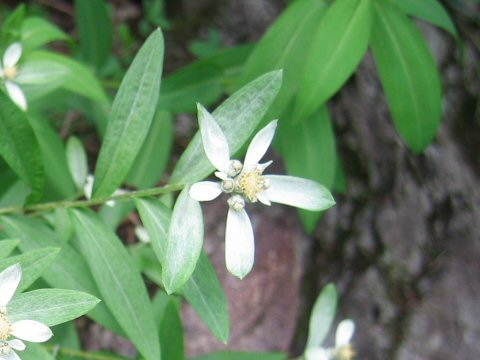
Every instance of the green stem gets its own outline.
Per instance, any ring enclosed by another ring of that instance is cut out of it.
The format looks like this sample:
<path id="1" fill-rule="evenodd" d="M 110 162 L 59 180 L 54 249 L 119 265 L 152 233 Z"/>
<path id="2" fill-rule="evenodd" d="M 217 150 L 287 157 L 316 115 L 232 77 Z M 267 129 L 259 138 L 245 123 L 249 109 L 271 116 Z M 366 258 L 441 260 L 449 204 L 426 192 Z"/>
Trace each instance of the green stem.
<path id="1" fill-rule="evenodd" d="M 59 208 L 67 209 L 68 208 L 73 208 L 88 207 L 102 204 L 110 200 L 118 201 L 119 200 L 125 200 L 160 195 L 180 190 L 185 186 L 175 184 L 173 185 L 167 185 L 160 187 L 143 190 L 132 191 L 121 194 L 104 197 L 95 198 L 90 200 L 70 200 L 51 202 L 21 206 L 17 206 L 0 208 L 0 215 L 12 213 L 35 212 L 40 212 L 52 210 Z"/>
<path id="2" fill-rule="evenodd" d="M 120 357 L 119 357 L 100 354 L 96 354 L 74 349 L 60 347 L 60 346 L 45 345 L 45 348 L 49 351 L 51 351 L 57 354 L 60 353 L 66 355 L 68 355 L 78 357 L 85 359 L 96 360 L 115 360 L 124 359 Z"/>

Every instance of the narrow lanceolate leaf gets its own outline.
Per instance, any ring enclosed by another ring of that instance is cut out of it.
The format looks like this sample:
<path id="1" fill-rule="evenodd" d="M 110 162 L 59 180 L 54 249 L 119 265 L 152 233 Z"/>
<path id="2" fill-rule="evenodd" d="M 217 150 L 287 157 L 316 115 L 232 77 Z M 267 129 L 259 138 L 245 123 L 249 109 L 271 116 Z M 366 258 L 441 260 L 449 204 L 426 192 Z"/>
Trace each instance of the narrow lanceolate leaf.
<path id="1" fill-rule="evenodd" d="M 3 239 L 1 240 L 0 241 L 0 259 L 6 258 L 15 248 L 20 243 L 20 239 Z"/>
<path id="2" fill-rule="evenodd" d="M 81 56 L 90 64 L 99 69 L 103 67 L 111 54 L 113 43 L 112 24 L 107 9 L 107 3 L 103 0 L 75 0 L 75 6 L 78 32 L 80 37 Z"/>
<path id="3" fill-rule="evenodd" d="M 0 92 L 0 154 L 12 169 L 25 183 L 31 187 L 32 191 L 27 201 L 32 203 L 38 201 L 42 196 L 45 184 L 45 177 L 41 153 L 39 145 L 25 113 L 12 102 L 5 93 Z"/>
<path id="4" fill-rule="evenodd" d="M 371 0 L 339 0 L 334 2 L 322 19 L 317 29 L 303 74 L 298 95 L 296 113 L 299 118 L 304 119 L 311 115 L 316 109 L 340 89 L 356 68 L 366 52 L 368 45 L 372 20 L 372 9 Z"/>
<path id="5" fill-rule="evenodd" d="M 307 347 L 317 347 L 322 345 L 331 327 L 336 313 L 337 303 L 337 290 L 333 284 L 328 284 L 321 292 L 315 303 L 310 317 L 309 328 L 309 332 L 307 342 Z"/>
<path id="6" fill-rule="evenodd" d="M 230 333 L 230 319 L 228 303 L 226 295 L 214 268 L 207 255 L 202 252 L 194 272 L 190 278 L 182 288 L 182 293 L 187 300 L 195 309 L 205 323 L 216 337 L 223 342 L 227 343 Z"/>
<path id="7" fill-rule="evenodd" d="M 23 49 L 27 51 L 32 50 L 53 41 L 64 40 L 69 39 L 69 36 L 60 29 L 50 22 L 39 17 L 29 17 L 23 21 L 21 32 L 21 41 Z"/>
<path id="8" fill-rule="evenodd" d="M 281 150 L 286 162 L 287 169 L 289 174 L 317 181 L 323 185 L 328 189 L 332 189 L 336 172 L 336 165 L 337 159 L 336 154 L 335 139 L 331 123 L 330 115 L 326 106 L 321 106 L 315 113 L 303 122 L 295 124 L 291 124 L 280 122 L 279 132 L 279 136 L 281 144 Z M 311 232 L 315 229 L 315 225 L 323 213 L 306 211 L 301 210 L 301 217 L 307 232 Z"/>
<path id="9" fill-rule="evenodd" d="M 101 298 L 107 305 L 131 341 L 135 344 L 142 355 L 148 360 L 156 360 L 160 358 L 160 346 L 157 336 L 157 328 L 152 317 L 152 308 L 145 285 L 138 269 L 127 251 L 115 233 L 104 224 L 92 210 L 72 210 L 71 214 L 78 238 L 78 245 L 92 272 L 94 278 L 100 290 Z"/>
<path id="10" fill-rule="evenodd" d="M 94 196 L 107 196 L 113 193 L 125 179 L 148 133 L 158 102 L 163 64 L 164 46 L 163 37 L 160 30 L 156 30 L 146 41 L 138 53 L 123 80 L 112 106 L 104 140 L 99 156 L 95 173 Z"/>
<path id="11" fill-rule="evenodd" d="M 375 29 L 372 33 L 372 47 L 382 83 L 388 99 L 393 118 L 397 128 L 408 144 L 414 151 L 420 152 L 428 146 L 435 136 L 440 122 L 442 102 L 441 87 L 438 69 L 431 52 L 417 27 L 407 16 L 391 5 L 375 2 Z"/>
<path id="12" fill-rule="evenodd" d="M 429 22 L 445 30 L 458 39 L 458 33 L 454 24 L 450 16 L 441 3 L 437 0 L 424 0 L 420 1 L 416 0 L 391 0 L 389 1 L 407 14 Z"/>
<path id="13" fill-rule="evenodd" d="M 180 194 L 174 207 L 167 240 L 167 247 L 163 267 L 163 281 L 166 291 L 170 294 L 176 291 L 185 284 L 192 274 L 195 269 L 202 248 L 204 232 L 203 223 L 203 218 L 200 204 L 189 196 L 187 186 Z"/>
<path id="14" fill-rule="evenodd" d="M 165 307 L 159 328 L 160 340 L 162 344 L 162 359 L 170 359 L 181 360 L 185 359 L 184 348 L 184 333 L 182 323 L 180 316 L 180 311 L 178 301 L 173 298 L 168 301 Z"/>
<path id="15" fill-rule="evenodd" d="M 81 142 L 78 138 L 72 136 L 68 140 L 66 146 L 66 156 L 68 168 L 78 190 L 82 190 L 85 184 L 86 179 L 88 174 L 88 167 L 86 151 Z"/>
<path id="16" fill-rule="evenodd" d="M 240 149 L 242 145 L 246 142 L 261 120 L 278 93 L 282 82 L 282 72 L 278 70 L 266 74 L 248 84 L 236 92 L 214 111 L 213 115 L 222 129 L 228 141 L 231 153 L 233 154 Z M 171 183 L 193 183 L 204 178 L 215 169 L 204 152 L 200 133 L 198 131 L 180 158 L 174 170 L 170 180 Z"/>
<path id="17" fill-rule="evenodd" d="M 100 300 L 89 294 L 73 290 L 53 289 L 41 289 L 19 294 L 8 304 L 9 317 L 11 321 L 28 320 L 34 320 L 42 322 L 48 326 L 52 326 L 75 319 L 85 314 L 95 306 Z"/>

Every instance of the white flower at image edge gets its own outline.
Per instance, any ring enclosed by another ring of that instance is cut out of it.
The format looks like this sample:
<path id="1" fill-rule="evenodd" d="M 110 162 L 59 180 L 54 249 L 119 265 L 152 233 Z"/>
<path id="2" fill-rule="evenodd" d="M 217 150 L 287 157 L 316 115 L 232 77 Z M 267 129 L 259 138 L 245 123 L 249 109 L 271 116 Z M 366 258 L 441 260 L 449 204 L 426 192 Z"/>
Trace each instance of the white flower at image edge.
<path id="1" fill-rule="evenodd" d="M 14 81 L 18 74 L 18 63 L 21 57 L 22 53 L 22 47 L 20 43 L 14 43 L 8 47 L 5 52 L 2 60 L 0 63 L 0 77 L 3 81 L 10 98 L 16 104 L 23 110 L 27 110 L 27 101 L 24 93 L 18 85 Z"/>
<path id="2" fill-rule="evenodd" d="M 354 359 L 356 353 L 351 343 L 350 343 L 354 333 L 355 327 L 354 323 L 351 319 L 342 320 L 337 327 L 335 339 L 335 348 L 313 347 L 307 349 L 305 354 L 306 360 L 350 360 Z"/>
<path id="3" fill-rule="evenodd" d="M 5 360 L 19 360 L 20 358 L 13 350 L 22 351 L 27 347 L 22 340 L 33 342 L 44 342 L 50 339 L 54 335 L 49 327 L 40 322 L 31 320 L 21 320 L 12 323 L 9 319 L 8 314 L 8 304 L 12 298 L 20 282 L 22 275 L 21 265 L 16 264 L 9 267 L 0 273 L 0 359 Z"/>
<path id="4" fill-rule="evenodd" d="M 259 163 L 271 144 L 277 125 L 277 121 L 272 121 L 255 135 L 248 148 L 243 164 L 238 160 L 232 160 L 229 145 L 223 131 L 210 113 L 199 104 L 199 125 L 205 152 L 209 160 L 218 171 L 214 174 L 222 181 L 218 182 L 204 181 L 193 184 L 190 189 L 189 193 L 192 198 L 198 201 L 211 201 L 224 192 L 232 195 L 228 200 L 229 207 L 227 218 L 225 245 L 227 269 L 234 275 L 243 279 L 252 269 L 254 261 L 254 235 L 250 220 L 244 208 L 246 203 L 258 201 L 266 205 L 270 205 L 275 202 L 313 211 L 325 210 L 335 204 L 330 192 L 317 182 L 292 176 L 272 175 L 263 175 L 264 170 L 273 162 Z"/>

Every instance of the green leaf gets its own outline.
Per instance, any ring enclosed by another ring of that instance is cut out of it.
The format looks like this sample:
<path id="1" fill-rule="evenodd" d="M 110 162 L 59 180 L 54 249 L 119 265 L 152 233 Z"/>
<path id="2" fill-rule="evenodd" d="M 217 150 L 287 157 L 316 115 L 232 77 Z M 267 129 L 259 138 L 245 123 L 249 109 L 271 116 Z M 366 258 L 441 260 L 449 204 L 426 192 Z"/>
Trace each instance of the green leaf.
<path id="1" fill-rule="evenodd" d="M 49 284 L 55 287 L 77 290 L 86 292 L 94 295 L 100 298 L 100 293 L 85 262 L 79 253 L 67 243 L 63 241 L 42 221 L 38 219 L 27 218 L 23 216 L 2 216 L 0 220 L 6 234 L 17 237 L 21 239 L 20 248 L 23 252 L 29 252 L 46 247 L 57 247 L 61 248 L 61 256 L 57 257 L 55 262 L 46 270 L 42 276 Z M 117 333 L 122 334 L 122 330 L 109 311 L 103 302 L 89 313 L 90 317 L 101 324 Z"/>
<path id="2" fill-rule="evenodd" d="M 127 182 L 140 188 L 148 188 L 156 185 L 163 175 L 168 164 L 170 156 L 173 139 L 173 118 L 170 113 L 162 111 L 157 111 L 147 136 L 130 170 Z"/>
<path id="3" fill-rule="evenodd" d="M 160 339 L 162 346 L 162 359 L 181 360 L 185 359 L 184 348 L 184 338 L 182 322 L 180 316 L 180 311 L 178 303 L 175 299 L 170 299 L 166 305 L 164 310 L 159 329 Z"/>
<path id="4" fill-rule="evenodd" d="M 186 187 L 180 194 L 174 207 L 167 240 L 167 246 L 163 266 L 163 281 L 166 291 L 170 294 L 180 289 L 191 276 L 195 269 L 202 248 L 203 242 L 204 231 L 202 210 L 199 203 L 190 197 L 188 192 L 190 188 Z"/>
<path id="5" fill-rule="evenodd" d="M 186 299 L 195 309 L 205 323 L 216 337 L 226 344 L 230 334 L 230 318 L 227 298 L 213 266 L 206 254 L 202 251 L 195 270 L 190 278 L 183 287 L 181 291 Z"/>
<path id="6" fill-rule="evenodd" d="M 191 360 L 287 360 L 287 355 L 282 353 L 271 353 L 249 352 L 236 352 L 233 351 L 229 352 L 218 352 L 191 358 Z"/>
<path id="7" fill-rule="evenodd" d="M 26 13 L 26 4 L 21 4 L 4 20 L 0 30 L 0 44 L 5 48 L 12 43 L 18 40 L 20 36 L 19 30 Z"/>
<path id="8" fill-rule="evenodd" d="M 75 5 L 77 25 L 80 38 L 81 55 L 84 60 L 98 69 L 103 67 L 111 55 L 113 44 L 112 24 L 107 9 L 105 0 L 75 0 Z"/>
<path id="9" fill-rule="evenodd" d="M 70 173 L 71 174 L 76 187 L 79 190 L 83 190 L 86 180 L 88 173 L 88 165 L 86 152 L 84 147 L 81 141 L 76 137 L 72 136 L 67 140 L 66 149 L 65 148 L 67 162 Z"/>
<path id="10" fill-rule="evenodd" d="M 372 47 L 382 83 L 388 99 L 393 118 L 397 128 L 411 148 L 418 153 L 424 150 L 431 142 L 435 136 L 440 122 L 442 103 L 441 87 L 438 70 L 432 54 L 418 29 L 408 17 L 390 5 L 375 2 L 375 29 L 372 33 Z"/>
<path id="11" fill-rule="evenodd" d="M 25 350 L 21 352 L 21 359 L 24 360 L 55 360 L 56 358 L 40 344 L 29 342 Z"/>
<path id="12" fill-rule="evenodd" d="M 229 98 L 213 112 L 213 115 L 223 130 L 230 146 L 231 153 L 233 154 L 240 149 L 247 140 L 258 125 L 277 94 L 280 88 L 282 80 L 282 72 L 277 70 L 264 75 L 240 89 Z M 207 158 L 203 148 L 200 132 L 197 132 L 187 148 L 182 155 L 177 163 L 170 180 L 171 183 L 193 183 L 204 178 L 215 169 Z"/>
<path id="13" fill-rule="evenodd" d="M 90 210 L 72 210 L 71 214 L 78 238 L 78 245 L 92 272 L 94 278 L 100 290 L 101 298 L 107 305 L 124 331 L 142 354 L 148 360 L 156 360 L 160 358 L 160 345 L 157 338 L 157 328 L 151 316 L 152 310 L 147 291 L 141 276 L 132 259 L 118 237 Z"/>
<path id="14" fill-rule="evenodd" d="M 45 177 L 41 153 L 39 145 L 25 113 L 20 109 L 2 92 L 0 92 L 0 154 L 20 178 L 31 187 L 32 191 L 27 201 L 31 203 L 38 201 L 42 196 L 45 185 Z"/>
<path id="15" fill-rule="evenodd" d="M 85 314 L 95 306 L 100 300 L 93 296 L 82 292 L 72 290 L 52 289 L 41 289 L 19 294 L 13 298 L 11 302 L 8 304 L 9 318 L 12 322 L 22 320 L 34 320 L 42 322 L 48 326 L 52 326 L 66 322 L 77 318 Z"/>
<path id="16" fill-rule="evenodd" d="M 450 16 L 441 3 L 437 0 L 424 0 L 420 1 L 416 0 L 388 0 L 393 4 L 399 8 L 405 13 L 411 16 L 413 16 L 431 23 L 445 30 L 457 39 L 459 38 L 457 30 Z"/>
<path id="17" fill-rule="evenodd" d="M 313 36 L 318 25 L 326 11 L 328 5 L 327 1 L 320 0 L 297 0 L 291 4 L 270 28 L 266 34 L 255 47 L 247 61 L 240 82 L 243 84 L 272 69 L 283 69 L 284 75 L 281 90 L 267 114 L 267 120 L 279 117 L 297 90 L 305 65 L 305 60 L 313 43 Z"/>
<path id="18" fill-rule="evenodd" d="M 146 137 L 156 109 L 160 90 L 160 86 L 163 63 L 164 47 L 163 37 L 160 30 L 156 30 L 146 41 L 138 53 L 123 80 L 112 107 L 104 139 L 97 163 L 95 175 L 94 196 L 107 196 L 112 194 L 125 179 Z"/>
<path id="19" fill-rule="evenodd" d="M 336 153 L 335 138 L 331 123 L 330 115 L 326 106 L 321 106 L 314 114 L 304 121 L 300 123 L 292 124 L 285 122 L 280 122 L 279 132 L 282 154 L 285 160 L 287 168 L 289 174 L 317 181 L 330 190 L 334 184 L 336 165 Z M 313 232 L 322 212 L 300 211 L 305 228 L 309 233 Z"/>
<path id="20" fill-rule="evenodd" d="M 317 347 L 322 345 L 332 325 L 336 312 L 338 295 L 335 287 L 333 284 L 329 284 L 325 286 L 315 302 L 310 318 L 309 327 L 309 333 L 307 341 L 307 348 L 312 347 Z"/>
<path id="21" fill-rule="evenodd" d="M 1 239 L 0 242 L 0 259 L 6 258 L 18 245 L 21 241 L 18 239 Z"/>
<path id="22" fill-rule="evenodd" d="M 23 21 L 21 31 L 21 41 L 24 51 L 29 51 L 40 47 L 53 41 L 66 40 L 70 40 L 69 36 L 56 26 L 50 22 L 38 17 L 28 17 Z"/>
<path id="23" fill-rule="evenodd" d="M 296 105 L 296 113 L 299 118 L 304 119 L 308 117 L 322 104 L 340 89 L 356 68 L 367 51 L 372 21 L 372 11 L 371 0 L 337 0 L 331 6 L 322 19 L 316 31 L 306 63 Z"/>

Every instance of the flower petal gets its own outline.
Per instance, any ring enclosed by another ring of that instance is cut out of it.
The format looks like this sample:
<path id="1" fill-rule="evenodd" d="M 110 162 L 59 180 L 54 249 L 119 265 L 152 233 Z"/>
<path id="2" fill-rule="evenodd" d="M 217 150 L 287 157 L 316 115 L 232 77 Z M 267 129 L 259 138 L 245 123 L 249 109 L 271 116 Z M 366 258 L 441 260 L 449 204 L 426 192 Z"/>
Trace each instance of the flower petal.
<path id="1" fill-rule="evenodd" d="M 16 350 L 21 351 L 25 350 L 26 346 L 24 342 L 18 339 L 11 339 L 13 340 L 9 340 L 8 343 L 12 348 Z"/>
<path id="2" fill-rule="evenodd" d="M 309 210 L 316 211 L 328 209 L 335 204 L 335 202 L 330 192 L 322 185 L 314 181 L 297 177 L 278 175 L 265 175 L 266 178 L 270 180 L 270 185 L 268 189 L 262 192 L 262 193 L 269 201 L 288 205 Z"/>
<path id="3" fill-rule="evenodd" d="M 17 42 L 18 43 L 14 43 L 8 47 L 4 54 L 3 60 L 3 64 L 6 68 L 10 67 L 14 67 L 18 62 L 22 54 L 22 48 L 21 44 Z"/>
<path id="4" fill-rule="evenodd" d="M 87 175 L 83 189 L 84 195 L 87 200 L 91 199 L 93 189 L 94 181 L 94 176 L 90 174 L 88 175 Z"/>
<path id="5" fill-rule="evenodd" d="M 26 111 L 27 109 L 27 101 L 24 93 L 19 86 L 14 83 L 10 81 L 6 81 L 5 84 L 8 93 L 12 101 L 17 105 L 23 110 Z"/>
<path id="6" fill-rule="evenodd" d="M 354 332 L 355 328 L 354 322 L 350 319 L 346 319 L 342 321 L 341 321 L 337 327 L 336 334 L 336 339 L 335 343 L 337 348 L 338 347 L 343 346 L 349 344 Z"/>
<path id="7" fill-rule="evenodd" d="M 199 124 L 204 148 L 206 154 L 211 163 L 220 171 L 225 171 L 230 159 L 230 152 L 227 140 L 221 128 L 213 117 L 201 104 L 197 104 Z"/>
<path id="8" fill-rule="evenodd" d="M 11 334 L 16 337 L 23 340 L 33 342 L 43 342 L 49 340 L 53 335 L 53 334 L 49 327 L 42 323 L 37 321 L 29 320 L 22 320 L 16 322 L 12 324 L 12 330 Z"/>
<path id="9" fill-rule="evenodd" d="M 13 296 L 20 282 L 22 275 L 22 270 L 20 264 L 16 264 L 7 268 L 0 273 L 0 307 L 6 306 L 9 302 Z"/>
<path id="10" fill-rule="evenodd" d="M 5 360 L 21 360 L 21 358 L 13 351 L 12 350 L 9 354 L 5 355 L 0 355 L 0 359 Z"/>
<path id="11" fill-rule="evenodd" d="M 216 182 L 205 181 L 199 182 L 194 184 L 190 187 L 189 194 L 192 198 L 198 201 L 210 201 L 218 197 L 222 192 L 220 184 Z"/>
<path id="12" fill-rule="evenodd" d="M 226 230 L 226 241 L 225 245 L 226 259 L 226 267 L 231 273 L 241 279 L 243 279 L 251 270 L 254 263 L 254 236 L 252 226 L 249 218 L 245 210 L 237 211 L 229 208 L 227 219 Z"/>
<path id="13" fill-rule="evenodd" d="M 329 360 L 329 358 L 328 354 L 326 350 L 320 347 L 311 347 L 306 350 L 305 355 L 305 359 L 308 360 Z"/>
<path id="14" fill-rule="evenodd" d="M 247 170 L 251 166 L 257 164 L 264 155 L 268 149 L 271 143 L 274 136 L 277 125 L 277 120 L 274 120 L 258 132 L 252 140 L 248 148 L 244 162 L 244 166 Z"/>

